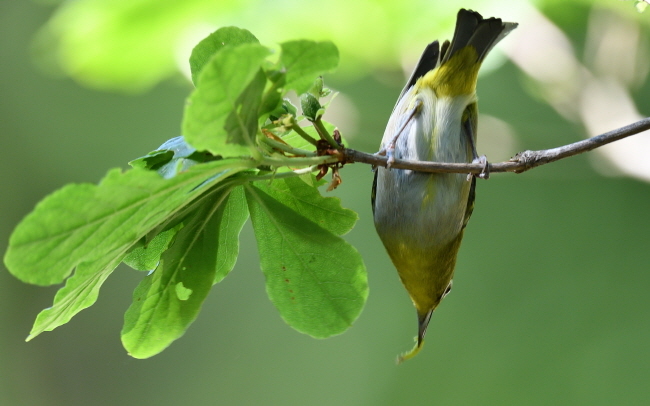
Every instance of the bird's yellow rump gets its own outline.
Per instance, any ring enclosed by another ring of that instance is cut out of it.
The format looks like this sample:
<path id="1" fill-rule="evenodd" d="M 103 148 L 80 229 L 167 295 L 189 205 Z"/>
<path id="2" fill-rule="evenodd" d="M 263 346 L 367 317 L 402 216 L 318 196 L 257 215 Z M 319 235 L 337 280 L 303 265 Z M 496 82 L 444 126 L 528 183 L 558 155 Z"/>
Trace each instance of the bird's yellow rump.
<path id="1" fill-rule="evenodd" d="M 518 25 L 494 17 L 485 19 L 475 11 L 461 9 L 458 14 L 454 36 L 451 42 L 446 41 L 440 46 L 437 40 L 427 46 L 394 107 L 382 140 L 380 153 L 388 154 L 389 165 L 395 158 L 410 160 L 465 163 L 482 162 L 487 170 L 487 159 L 476 154 L 477 105 L 476 88 L 478 72 L 482 62 L 490 50 Z M 372 204 L 376 229 L 398 273 L 416 308 L 419 326 L 416 345 L 410 352 L 399 357 L 399 362 L 412 357 L 421 349 L 428 324 L 434 310 L 451 289 L 456 259 L 465 227 L 473 211 L 475 192 L 475 177 L 461 174 L 428 174 L 406 170 L 377 168 L 373 184 Z M 484 172 L 480 177 L 487 177 L 488 173 Z"/>

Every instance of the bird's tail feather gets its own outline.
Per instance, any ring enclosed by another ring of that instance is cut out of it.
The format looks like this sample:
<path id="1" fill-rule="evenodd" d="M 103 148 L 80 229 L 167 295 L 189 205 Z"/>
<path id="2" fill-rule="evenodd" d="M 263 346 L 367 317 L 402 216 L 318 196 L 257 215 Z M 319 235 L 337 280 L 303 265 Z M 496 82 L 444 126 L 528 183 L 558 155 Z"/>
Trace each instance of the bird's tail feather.
<path id="1" fill-rule="evenodd" d="M 476 49 L 478 57 L 478 61 L 481 62 L 493 47 L 511 31 L 517 27 L 517 23 L 504 22 L 499 18 L 491 18 L 485 19 L 477 12 L 470 10 L 461 9 L 458 14 L 456 26 L 453 38 L 449 46 L 442 45 L 442 63 L 446 62 L 459 50 L 471 45 Z"/>

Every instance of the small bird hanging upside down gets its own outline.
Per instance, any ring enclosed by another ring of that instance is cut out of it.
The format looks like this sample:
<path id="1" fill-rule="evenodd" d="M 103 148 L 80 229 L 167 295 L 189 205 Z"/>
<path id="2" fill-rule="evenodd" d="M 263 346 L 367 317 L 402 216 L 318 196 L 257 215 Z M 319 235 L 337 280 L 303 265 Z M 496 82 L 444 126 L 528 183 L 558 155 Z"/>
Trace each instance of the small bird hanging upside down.
<path id="1" fill-rule="evenodd" d="M 380 154 L 387 154 L 389 164 L 397 159 L 454 163 L 483 163 L 485 170 L 478 177 L 488 178 L 486 156 L 479 157 L 476 152 L 477 108 L 476 84 L 479 69 L 488 52 L 518 25 L 493 18 L 484 19 L 478 12 L 462 9 L 458 13 L 454 36 L 451 42 L 446 41 L 440 46 L 437 40 L 428 45 L 397 101 L 382 139 Z M 376 229 L 397 271 L 417 310 L 419 328 L 416 345 L 411 351 L 399 357 L 398 362 L 411 358 L 419 352 L 432 314 L 441 301 L 451 290 L 455 264 L 463 233 L 474 207 L 476 178 L 462 174 L 422 173 L 414 171 L 379 167 L 376 171 L 372 191 L 372 204 Z"/>

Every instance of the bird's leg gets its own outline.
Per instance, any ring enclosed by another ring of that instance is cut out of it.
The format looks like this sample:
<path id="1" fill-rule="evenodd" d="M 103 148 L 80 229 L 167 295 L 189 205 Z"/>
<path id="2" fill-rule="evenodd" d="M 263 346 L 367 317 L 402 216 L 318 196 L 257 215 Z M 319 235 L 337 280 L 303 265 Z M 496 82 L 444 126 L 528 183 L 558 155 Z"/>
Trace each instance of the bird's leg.
<path id="1" fill-rule="evenodd" d="M 392 140 L 378 152 L 375 154 L 382 156 L 386 155 L 388 157 L 387 164 L 387 168 L 390 168 L 392 164 L 395 160 L 394 153 L 396 143 L 399 137 L 404 131 L 407 126 L 416 116 L 419 112 L 423 104 L 423 103 L 420 99 L 416 99 L 412 108 L 407 112 L 405 120 L 396 133 Z"/>
<path id="2" fill-rule="evenodd" d="M 476 176 L 482 179 L 489 179 L 489 168 L 487 158 L 485 155 L 478 156 L 474 140 L 473 132 L 470 120 L 465 120 L 464 123 L 465 129 L 465 133 L 471 146 L 473 159 L 472 162 L 474 164 L 478 163 L 483 165 L 482 171 L 477 175 L 471 174 L 473 173 L 468 174 L 467 178 L 468 182 L 472 176 Z"/>

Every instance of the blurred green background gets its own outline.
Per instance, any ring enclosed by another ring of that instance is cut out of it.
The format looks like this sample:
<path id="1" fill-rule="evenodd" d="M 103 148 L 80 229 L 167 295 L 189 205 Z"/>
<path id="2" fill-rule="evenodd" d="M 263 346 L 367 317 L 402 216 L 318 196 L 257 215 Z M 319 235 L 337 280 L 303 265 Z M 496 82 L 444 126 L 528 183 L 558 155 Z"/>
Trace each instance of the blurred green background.
<path id="1" fill-rule="evenodd" d="M 346 238 L 359 249 L 367 264 L 371 291 L 363 314 L 346 334 L 322 341 L 297 333 L 284 324 L 265 295 L 253 234 L 247 225 L 242 235 L 241 256 L 233 273 L 213 290 L 200 316 L 185 336 L 159 355 L 147 360 L 131 359 L 118 340 L 122 318 L 142 274 L 121 266 L 107 281 L 96 304 L 59 329 L 24 343 L 37 312 L 50 305 L 57 287 L 43 288 L 22 284 L 3 268 L 0 273 L 0 405 L 382 405 L 415 404 L 447 405 L 650 404 L 650 200 L 649 135 L 637 135 L 606 151 L 571 158 L 520 175 L 498 174 L 478 185 L 477 205 L 458 258 L 454 291 L 434 315 L 424 351 L 413 360 L 395 367 L 395 355 L 410 348 L 416 329 L 416 314 L 373 228 L 369 199 L 372 175 L 367 165 L 346 166 L 338 196 L 361 216 L 357 227 Z M 192 87 L 182 74 L 192 44 L 220 25 L 237 25 L 251 30 L 265 45 L 296 38 L 331 39 L 341 48 L 341 68 L 325 81 L 341 93 L 328 116 L 358 150 L 375 152 L 397 94 L 424 46 L 433 39 L 451 37 L 457 9 L 465 6 L 521 25 L 497 47 L 480 79 L 479 150 L 494 162 L 507 159 L 518 150 L 547 148 L 576 141 L 636 120 L 650 111 L 649 51 L 650 13 L 637 14 L 631 1 L 428 1 L 227 1 L 79 0 L 70 2 L 5 0 L 0 5 L 0 139 L 3 157 L 0 161 L 0 244 L 5 248 L 12 229 L 45 195 L 69 182 L 97 182 L 109 168 L 122 166 L 179 133 L 183 104 Z"/>

